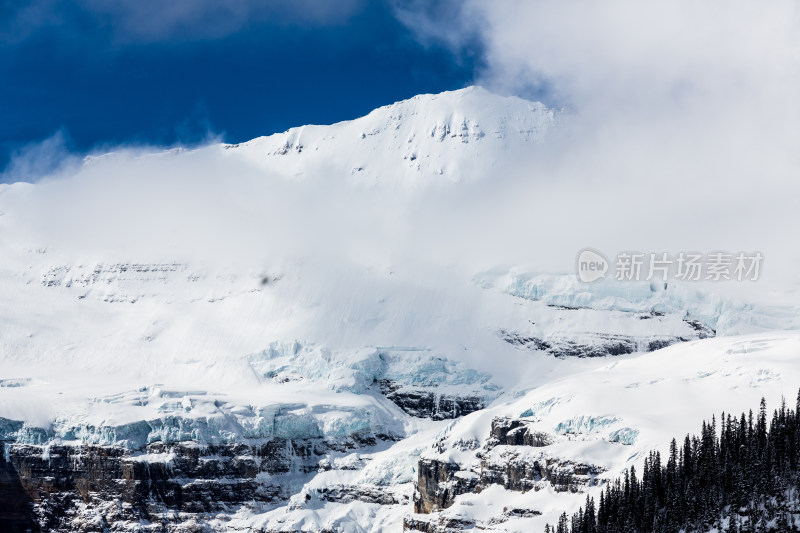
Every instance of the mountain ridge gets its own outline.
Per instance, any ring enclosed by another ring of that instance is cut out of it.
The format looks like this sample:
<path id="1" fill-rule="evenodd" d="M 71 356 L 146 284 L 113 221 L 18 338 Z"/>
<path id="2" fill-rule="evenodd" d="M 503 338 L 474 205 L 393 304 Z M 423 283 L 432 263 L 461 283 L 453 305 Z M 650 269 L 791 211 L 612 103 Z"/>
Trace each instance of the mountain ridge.
<path id="1" fill-rule="evenodd" d="M 543 142 L 550 130 L 557 126 L 559 113 L 538 102 L 527 101 L 517 97 L 502 97 L 477 86 L 436 94 L 419 95 L 378 108 L 362 117 L 325 126 L 307 125 L 291 128 L 284 132 L 225 147 L 231 150 L 241 150 L 251 160 L 266 170 L 277 172 L 289 167 L 288 175 L 300 174 L 296 160 L 323 159 L 327 164 L 349 173 L 353 181 L 364 183 L 379 180 L 385 173 L 396 174 L 399 181 L 415 183 L 426 177 L 446 175 L 447 180 L 474 179 L 484 174 L 486 170 L 501 163 L 498 154 L 506 156 L 519 155 L 521 150 Z M 336 145 L 352 143 L 353 148 L 350 152 Z M 467 158 L 467 164 L 458 164 L 458 158 Z"/>

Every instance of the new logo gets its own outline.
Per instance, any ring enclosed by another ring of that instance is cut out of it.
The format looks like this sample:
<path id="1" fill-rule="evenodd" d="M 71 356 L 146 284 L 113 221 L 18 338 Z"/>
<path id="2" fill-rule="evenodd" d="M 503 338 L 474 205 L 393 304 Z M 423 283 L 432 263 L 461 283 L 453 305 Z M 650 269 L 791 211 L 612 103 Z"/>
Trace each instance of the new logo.
<path id="1" fill-rule="evenodd" d="M 579 280 L 585 283 L 590 283 L 602 278 L 604 278 L 609 268 L 608 260 L 600 253 L 592 249 L 584 249 L 578 254 L 577 263 L 577 273 Z"/>

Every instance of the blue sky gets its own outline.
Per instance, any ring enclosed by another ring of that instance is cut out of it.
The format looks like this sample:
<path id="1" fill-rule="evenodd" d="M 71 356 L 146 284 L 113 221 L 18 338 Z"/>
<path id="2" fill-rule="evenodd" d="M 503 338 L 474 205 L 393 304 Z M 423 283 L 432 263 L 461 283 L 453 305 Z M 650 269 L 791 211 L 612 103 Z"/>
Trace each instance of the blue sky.
<path id="1" fill-rule="evenodd" d="M 125 143 L 170 145 L 199 143 L 211 134 L 233 143 L 307 123 L 325 124 L 361 116 L 376 107 L 420 93 L 460 88 L 471 83 L 479 52 L 462 48 L 457 55 L 440 46 L 421 44 L 398 19 L 390 3 L 347 0 L 335 4 L 316 0 L 272 1 L 267 8 L 252 0 L 231 0 L 227 9 L 210 0 L 176 0 L 169 5 L 149 0 L 106 2 L 99 0 L 34 0 L 27 2 L 0 0 L 0 170 L 7 166 L 13 153 L 58 133 L 68 149 L 81 153 L 101 146 Z"/>

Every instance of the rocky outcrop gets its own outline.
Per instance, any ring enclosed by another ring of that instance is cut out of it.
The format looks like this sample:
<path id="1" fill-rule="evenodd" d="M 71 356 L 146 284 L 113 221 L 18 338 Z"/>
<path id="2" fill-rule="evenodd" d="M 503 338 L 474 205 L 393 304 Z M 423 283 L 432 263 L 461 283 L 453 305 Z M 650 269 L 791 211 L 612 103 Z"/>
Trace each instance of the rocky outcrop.
<path id="1" fill-rule="evenodd" d="M 504 507 L 502 513 L 492 517 L 487 521 L 479 521 L 463 516 L 448 516 L 444 515 L 432 516 L 407 516 L 404 520 L 404 531 L 418 531 L 426 533 L 455 533 L 474 528 L 479 530 L 488 529 L 495 529 L 492 527 L 514 518 L 527 518 L 542 515 L 539 511 L 528 509 L 512 507 Z"/>
<path id="2" fill-rule="evenodd" d="M 498 335 L 507 342 L 521 349 L 535 351 L 542 351 L 557 358 L 576 357 L 595 357 L 616 356 L 640 352 L 650 352 L 667 347 L 674 344 L 714 336 L 713 331 L 697 322 L 693 327 L 697 333 L 697 337 L 683 336 L 650 336 L 640 337 L 623 335 L 601 334 L 593 334 L 585 339 L 574 339 L 559 337 L 551 337 L 545 338 L 523 335 L 518 333 L 501 330 Z"/>
<path id="3" fill-rule="evenodd" d="M 425 517 L 415 517 L 409 516 L 404 518 L 403 531 L 417 531 L 425 533 L 458 533 L 475 527 L 476 521 L 466 517 L 454 517 L 440 516 L 434 519 L 429 519 Z"/>
<path id="4" fill-rule="evenodd" d="M 684 332 L 679 335 L 633 335 L 593 332 L 570 336 L 555 335 L 539 336 L 504 330 L 498 330 L 499 337 L 522 350 L 541 351 L 558 358 L 573 357 L 593 357 L 616 356 L 639 352 L 651 352 L 675 344 L 700 339 L 715 337 L 717 332 L 700 321 L 686 317 L 678 318 L 673 316 L 673 327 L 682 322 Z M 653 310 L 652 312 L 633 315 L 640 320 L 656 320 L 666 315 Z M 566 311 L 575 311 L 581 309 L 577 307 L 551 306 Z"/>
<path id="5" fill-rule="evenodd" d="M 33 520 L 33 502 L 23 486 L 19 476 L 11 462 L 5 460 L 6 451 L 4 443 L 0 441 L 0 531 L 13 533 L 38 530 Z"/>
<path id="6" fill-rule="evenodd" d="M 394 381 L 386 379 L 379 380 L 380 392 L 406 413 L 412 416 L 422 418 L 429 418 L 435 420 L 454 419 L 484 408 L 486 404 L 486 398 L 474 395 L 466 395 L 462 396 L 443 394 L 438 394 L 433 390 L 402 386 Z"/>
<path id="7" fill-rule="evenodd" d="M 546 482 L 559 492 L 577 492 L 583 488 L 597 483 L 596 477 L 605 470 L 600 467 L 553 457 L 547 457 L 528 453 L 523 447 L 513 447 L 499 446 L 490 453 L 482 455 L 479 488 L 494 484 L 502 485 L 505 489 L 524 492 L 537 489 L 540 482 Z"/>
<path id="8" fill-rule="evenodd" d="M 525 421 L 503 417 L 499 417 L 492 420 L 491 432 L 490 435 L 491 439 L 490 444 L 494 445 L 499 444 L 504 445 L 542 447 L 550 445 L 554 442 L 553 436 L 547 433 L 533 430 Z"/>
<path id="9" fill-rule="evenodd" d="M 414 502 L 414 509 L 416 513 L 428 513 L 450 507 L 457 495 L 474 491 L 478 485 L 479 477 L 471 472 L 463 472 L 459 464 L 432 459 L 420 458 L 418 465 L 418 479 Z"/>
<path id="10" fill-rule="evenodd" d="M 463 449 L 475 449 L 474 457 L 479 460 L 479 467 L 465 467 L 455 462 L 423 457 L 419 459 L 417 487 L 414 498 L 415 513 L 426 514 L 442 510 L 451 506 L 458 495 L 473 492 L 478 493 L 491 485 L 501 485 L 507 490 L 523 492 L 540 489 L 543 483 L 549 484 L 554 490 L 576 492 L 583 488 L 598 483 L 597 476 L 605 470 L 595 465 L 581 463 L 549 456 L 544 449 L 555 442 L 555 436 L 541 431 L 534 431 L 529 421 L 504 417 L 498 417 L 492 420 L 489 438 L 481 449 L 467 447 Z M 430 529 L 420 529 L 422 525 L 416 524 L 418 531 L 440 531 L 439 526 L 424 526 Z M 445 451 L 440 447 L 436 448 L 441 454 Z"/>
<path id="11" fill-rule="evenodd" d="M 698 339 L 702 339 L 711 338 L 716 336 L 716 331 L 697 320 L 685 318 L 684 322 L 693 329 L 696 333 Z"/>
<path id="12" fill-rule="evenodd" d="M 520 491 L 539 490 L 541 481 L 548 483 L 557 491 L 578 492 L 581 488 L 598 483 L 597 476 L 604 471 L 601 467 L 554 458 L 534 457 L 517 447 L 500 446 L 491 454 L 485 454 L 480 463 L 480 470 L 476 472 L 462 468 L 459 464 L 427 458 L 421 458 L 418 464 L 418 479 L 414 502 L 415 513 L 426 514 L 451 507 L 457 495 L 473 492 L 478 493 L 493 484 L 501 485 L 507 490 Z"/>
<path id="13" fill-rule="evenodd" d="M 195 515 L 202 523 L 202 517 L 217 513 L 229 513 L 242 506 L 261 505 L 289 499 L 291 481 L 302 475 L 316 473 L 327 454 L 377 444 L 375 436 L 364 436 L 338 440 L 310 439 L 301 440 L 275 439 L 255 444 L 201 445 L 191 442 L 172 444 L 154 443 L 135 453 L 119 446 L 88 446 L 3 444 L 4 457 L 0 463 L 0 531 L 101 531 L 127 523 L 158 524 L 158 531 L 175 531 L 173 527 L 184 527 Z M 384 503 L 375 491 L 352 492 L 342 488 L 322 495 L 327 501 L 362 499 Z M 394 503 L 388 495 L 385 503 Z"/>
<path id="14" fill-rule="evenodd" d="M 656 337 L 641 339 L 623 335 L 599 334 L 593 334 L 590 339 L 580 340 L 557 337 L 542 338 L 533 336 L 527 336 L 517 333 L 502 330 L 498 333 L 503 340 L 519 348 L 527 350 L 543 351 L 555 357 L 563 358 L 568 357 L 594 357 L 615 356 L 633 353 L 640 351 L 652 351 L 686 339 L 682 339 L 675 337 Z"/>
<path id="15" fill-rule="evenodd" d="M 316 489 L 315 493 L 318 498 L 323 501 L 346 503 L 354 501 L 358 501 L 383 505 L 395 505 L 408 503 L 407 496 L 405 499 L 399 498 L 391 491 L 385 487 L 381 487 L 365 485 L 351 486 L 353 485 L 336 485 Z"/>

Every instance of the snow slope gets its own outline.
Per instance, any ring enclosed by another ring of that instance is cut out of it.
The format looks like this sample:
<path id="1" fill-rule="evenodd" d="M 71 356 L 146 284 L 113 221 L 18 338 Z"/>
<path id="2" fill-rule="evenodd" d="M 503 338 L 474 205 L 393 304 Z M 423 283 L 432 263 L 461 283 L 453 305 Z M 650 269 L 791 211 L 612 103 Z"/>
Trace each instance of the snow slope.
<path id="1" fill-rule="evenodd" d="M 322 170 L 346 177 L 347 181 L 367 185 L 391 181 L 413 186 L 427 183 L 432 179 L 455 181 L 482 178 L 501 165 L 503 158 L 542 142 L 559 123 L 559 114 L 540 103 L 527 101 L 514 97 L 500 98 L 477 86 L 461 90 L 434 95 L 422 95 L 374 110 L 365 117 L 328 126 L 303 126 L 281 133 L 226 147 L 247 157 L 266 170 L 278 172 L 293 179 Z"/>
<path id="2" fill-rule="evenodd" d="M 569 460 L 598 467 L 600 480 L 614 479 L 625 468 L 635 467 L 641 472 L 643 460 L 651 450 L 657 450 L 666 458 L 672 437 L 680 442 L 687 433 L 698 434 L 702 420 L 719 419 L 722 413 L 734 415 L 757 409 L 761 397 L 766 398 L 769 411 L 779 407 L 783 398 L 792 406 L 800 388 L 800 334 L 793 332 L 740 336 L 702 340 L 673 346 L 652 353 L 601 360 L 583 370 L 549 382 L 512 401 L 464 417 L 445 430 L 436 445 L 423 452 L 423 457 L 459 463 L 467 473 L 480 474 L 483 462 L 504 462 L 512 455 L 515 461 L 563 462 Z M 454 505 L 440 514 L 452 517 L 465 515 L 485 522 L 502 514 L 502 506 L 537 510 L 541 515 L 529 518 L 513 518 L 494 528 L 504 531 L 542 531 L 546 523 L 554 524 L 562 512 L 572 513 L 585 503 L 586 493 L 555 492 L 547 482 L 540 482 L 534 492 L 507 491 L 497 484 L 484 492 L 459 496 Z M 486 446 L 493 420 L 499 417 L 520 418 L 533 430 L 552 435 L 553 443 L 542 447 L 499 445 L 480 455 L 476 454 Z M 587 489 L 598 500 L 602 484 Z"/>

